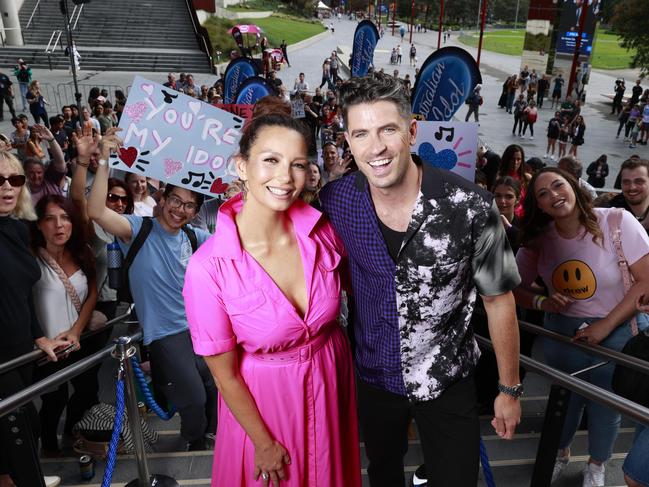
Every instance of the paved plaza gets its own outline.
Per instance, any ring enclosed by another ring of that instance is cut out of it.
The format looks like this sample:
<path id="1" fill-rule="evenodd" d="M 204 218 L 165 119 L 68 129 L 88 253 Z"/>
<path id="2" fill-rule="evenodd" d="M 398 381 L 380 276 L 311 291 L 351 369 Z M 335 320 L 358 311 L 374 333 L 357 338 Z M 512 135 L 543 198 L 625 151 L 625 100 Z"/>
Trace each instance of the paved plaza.
<path id="1" fill-rule="evenodd" d="M 505 77 L 520 71 L 520 57 L 501 54 L 483 50 L 481 64 L 484 103 L 480 109 L 480 122 L 479 135 L 482 142 L 500 154 L 508 144 L 515 143 L 523 145 L 527 157 L 544 155 L 547 141 L 545 133 L 548 122 L 554 112 L 548 100 L 539 111 L 534 140 L 524 139 L 512 135 L 513 116 L 498 108 L 497 104 Z M 585 167 L 602 154 L 607 154 L 611 173 L 606 186 L 611 186 L 620 164 L 633 153 L 649 158 L 649 146 L 640 146 L 631 150 L 622 138 L 616 139 L 617 117 L 610 115 L 611 108 L 609 99 L 602 95 L 612 93 L 615 79 L 620 75 L 627 80 L 627 93 L 638 74 L 631 70 L 615 71 L 602 71 L 595 70 L 591 73 L 586 102 L 581 111 L 586 123 L 585 144 L 579 148 L 578 157 Z M 344 20 L 333 20 L 335 33 L 326 32 L 289 49 L 290 67 L 285 66 L 278 75 L 290 90 L 300 72 L 304 72 L 311 91 L 320 84 L 322 61 L 334 50 L 339 50 L 342 61 L 347 63 L 357 22 Z M 406 34 L 402 48 L 403 56 L 401 65 L 390 65 L 390 50 L 401 42 L 397 27 L 393 37 L 391 29 L 386 29 L 384 37 L 379 40 L 374 55 L 374 62 L 377 69 L 383 68 L 388 74 L 398 68 L 400 77 L 409 74 L 414 83 L 414 67 L 409 66 L 409 33 Z M 79 82 L 84 85 L 110 85 L 128 87 L 135 73 L 159 82 L 166 81 L 166 73 L 100 72 L 81 70 Z M 437 46 L 437 31 L 413 33 L 413 41 L 417 49 L 417 56 L 420 65 Z M 73 84 L 69 71 L 34 69 L 34 78 L 47 85 Z M 475 57 L 477 49 L 466 46 L 458 42 L 459 33 L 455 31 L 446 45 L 462 46 Z M 205 74 L 195 74 L 197 84 L 213 84 L 217 76 Z M 9 122 L 9 117 L 5 115 L 5 121 L 0 123 L 0 131 L 9 134 L 13 129 Z M 466 113 L 466 107 L 462 106 L 455 116 L 462 121 Z M 61 107 L 53 106 L 48 109 L 50 114 L 56 113 Z M 13 68 L 5 67 L 3 72 L 12 75 Z M 16 107 L 20 109 L 20 101 L 16 100 Z M 78 47 L 83 53 L 83 46 Z"/>

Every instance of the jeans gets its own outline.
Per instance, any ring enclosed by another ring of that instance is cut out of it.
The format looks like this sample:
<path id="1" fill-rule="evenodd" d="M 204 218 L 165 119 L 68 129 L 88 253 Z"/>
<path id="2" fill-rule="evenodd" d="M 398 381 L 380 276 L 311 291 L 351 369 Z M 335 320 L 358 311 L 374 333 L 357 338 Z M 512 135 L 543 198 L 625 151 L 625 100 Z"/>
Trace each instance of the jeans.
<path id="1" fill-rule="evenodd" d="M 518 135 L 521 135 L 522 130 L 524 122 L 522 118 L 518 116 L 514 116 L 514 125 L 512 130 L 512 134 L 516 133 L 517 126 L 518 128 Z"/>
<path id="2" fill-rule="evenodd" d="M 527 129 L 529 126 L 530 132 L 530 134 L 533 138 L 534 134 L 534 130 L 533 125 L 534 127 L 534 122 L 530 123 L 532 122 L 525 121 L 524 123 L 523 130 L 523 135 L 525 135 Z"/>
<path id="3" fill-rule="evenodd" d="M 638 425 L 637 427 L 633 445 L 626 458 L 622 467 L 623 471 L 626 475 L 642 485 L 649 486 L 649 463 L 647 460 L 649 457 L 649 427 Z"/>
<path id="4" fill-rule="evenodd" d="M 559 447 L 564 449 L 569 447 L 578 428 L 584 407 L 588 413 L 588 453 L 596 462 L 605 462 L 610 458 L 615 440 L 617 436 L 621 417 L 615 410 L 576 394 L 572 393 L 570 399 Z M 547 364 L 565 372 L 570 373 L 601 363 L 603 359 L 550 339 L 544 339 L 544 351 Z M 594 321 L 598 318 L 576 318 L 547 312 L 544 323 L 545 328 L 571 338 L 582 323 Z M 588 372 L 577 375 L 582 379 L 609 391 L 615 364 L 612 360 L 609 364 L 598 367 Z M 625 322 L 614 330 L 600 345 L 620 352 L 632 335 L 629 324 Z M 643 330 L 649 326 L 649 317 L 644 314 L 637 314 L 638 330 Z"/>
<path id="5" fill-rule="evenodd" d="M 506 110 L 508 113 L 512 113 L 512 109 L 515 97 L 515 91 L 511 93 L 508 93 L 506 105 Z"/>
<path id="6" fill-rule="evenodd" d="M 8 94 L 4 95 L 0 95 L 0 120 L 4 119 L 4 104 L 6 104 L 10 112 L 12 117 L 16 117 L 13 101 L 13 97 Z"/>
<path id="7" fill-rule="evenodd" d="M 468 122 L 469 119 L 472 113 L 473 113 L 475 121 L 475 122 L 479 122 L 479 105 L 469 105 L 468 111 L 465 118 L 465 122 Z"/>
<path id="8" fill-rule="evenodd" d="M 26 95 L 28 91 L 28 83 L 19 82 L 19 86 L 22 100 L 23 107 L 23 111 L 26 111 L 28 107 L 28 104 L 26 99 Z"/>

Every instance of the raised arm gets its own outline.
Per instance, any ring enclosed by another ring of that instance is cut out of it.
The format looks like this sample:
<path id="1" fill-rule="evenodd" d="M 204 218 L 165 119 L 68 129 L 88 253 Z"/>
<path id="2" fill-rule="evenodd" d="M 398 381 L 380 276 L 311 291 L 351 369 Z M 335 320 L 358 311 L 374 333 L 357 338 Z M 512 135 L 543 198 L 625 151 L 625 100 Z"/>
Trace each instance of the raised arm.
<path id="1" fill-rule="evenodd" d="M 51 155 L 52 158 L 50 163 L 58 173 L 63 173 L 67 172 L 67 168 L 63 152 L 60 146 L 49 129 L 42 125 L 34 125 L 31 130 L 35 130 L 42 139 L 48 141 Z"/>
<path id="2" fill-rule="evenodd" d="M 116 128 L 112 128 L 107 131 L 106 136 L 102 139 L 99 145 L 100 156 L 98 165 L 90 195 L 88 199 L 88 214 L 90 218 L 98 224 L 106 231 L 116 236 L 127 243 L 131 240 L 132 232 L 131 227 L 128 221 L 125 217 L 106 207 L 106 200 L 108 189 L 108 176 L 109 171 L 107 163 L 111 150 L 117 150 L 121 145 L 121 141 L 116 134 L 120 129 Z"/>
<path id="3" fill-rule="evenodd" d="M 74 166 L 73 175 L 70 188 L 70 197 L 75 204 L 80 209 L 83 218 L 86 222 L 89 220 L 86 196 L 85 192 L 88 168 L 89 167 L 91 155 L 95 154 L 99 157 L 99 137 L 85 136 L 77 139 L 77 158 Z"/>

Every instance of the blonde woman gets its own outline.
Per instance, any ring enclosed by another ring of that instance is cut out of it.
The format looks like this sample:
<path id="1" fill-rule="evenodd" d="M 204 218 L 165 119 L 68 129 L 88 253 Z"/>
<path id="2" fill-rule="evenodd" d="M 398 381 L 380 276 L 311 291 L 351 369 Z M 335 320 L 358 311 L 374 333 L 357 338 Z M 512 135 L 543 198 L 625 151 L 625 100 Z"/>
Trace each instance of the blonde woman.
<path id="1" fill-rule="evenodd" d="M 45 106 L 49 104 L 47 100 L 42 96 L 39 80 L 33 80 L 29 85 L 29 89 L 26 98 L 29 104 L 30 111 L 37 125 L 41 119 L 43 124 L 49 129 L 49 121 L 47 112 Z"/>

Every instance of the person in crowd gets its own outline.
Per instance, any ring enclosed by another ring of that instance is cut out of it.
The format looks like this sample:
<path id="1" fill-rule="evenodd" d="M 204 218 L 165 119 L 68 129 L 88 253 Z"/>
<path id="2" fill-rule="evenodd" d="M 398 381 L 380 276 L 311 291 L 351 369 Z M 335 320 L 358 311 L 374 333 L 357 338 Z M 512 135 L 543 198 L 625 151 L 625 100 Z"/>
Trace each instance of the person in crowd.
<path id="1" fill-rule="evenodd" d="M 334 140 L 325 142 L 322 151 L 324 174 L 322 175 L 323 185 L 339 178 L 350 172 L 352 172 L 357 169 L 354 159 L 350 151 L 346 151 L 343 158 L 341 157 L 339 149 Z"/>
<path id="2" fill-rule="evenodd" d="M 580 188 L 586 192 L 590 197 L 593 202 L 597 197 L 597 193 L 593 187 L 586 181 L 581 178 L 583 171 L 583 167 L 580 161 L 576 157 L 569 155 L 561 158 L 558 162 L 558 167 L 564 171 L 570 174 L 578 181 Z"/>
<path id="3" fill-rule="evenodd" d="M 518 248 L 520 222 L 515 213 L 515 208 L 520 204 L 521 194 L 521 186 L 520 182 L 510 176 L 498 178 L 493 187 L 493 192 L 495 201 L 501 216 L 501 220 L 506 232 L 509 244 L 515 256 Z"/>
<path id="4" fill-rule="evenodd" d="M 171 89 L 176 90 L 177 88 L 176 83 L 176 79 L 175 74 L 170 72 L 167 76 L 167 81 L 162 85 Z"/>
<path id="5" fill-rule="evenodd" d="M 614 97 L 612 103 L 612 110 L 611 114 L 616 115 L 614 114 L 619 114 L 622 110 L 623 101 L 623 97 L 626 90 L 626 87 L 623 79 L 617 79 L 615 82 L 614 93 Z"/>
<path id="6" fill-rule="evenodd" d="M 471 114 L 473 113 L 475 122 L 479 122 L 479 109 L 483 102 L 483 98 L 480 94 L 481 89 L 481 85 L 477 84 L 474 89 L 471 95 L 467 99 L 465 103 L 469 106 L 465 118 L 465 122 L 468 122 Z"/>
<path id="7" fill-rule="evenodd" d="M 206 435 L 213 435 L 216 428 L 216 388 L 204 360 L 193 353 L 182 295 L 182 288 L 186 267 L 194 247 L 203 243 L 210 236 L 208 232 L 187 226 L 200 209 L 203 199 L 201 194 L 167 184 L 162 195 L 157 216 L 151 219 L 150 231 L 129 270 L 130 288 L 144 334 L 144 343 L 149 349 L 154 384 L 176 408 L 181 417 L 181 435 L 187 442 L 189 451 L 205 449 L 208 445 Z M 108 195 L 108 160 L 110 153 L 119 149 L 121 142 L 116 135 L 118 129 L 110 129 L 109 134 L 98 142 L 99 161 L 88 203 L 88 216 L 108 233 L 116 237 L 123 254 L 127 255 L 133 241 L 142 229 L 144 217 L 120 214 L 105 206 Z"/>
<path id="8" fill-rule="evenodd" d="M 157 202 L 149 195 L 147 185 L 147 178 L 143 175 L 133 173 L 129 173 L 125 176 L 125 180 L 129 188 L 134 201 L 134 214 L 138 216 L 152 216 Z"/>
<path id="9" fill-rule="evenodd" d="M 559 140 L 558 138 L 559 145 L 559 149 L 557 159 L 559 159 L 565 156 L 567 152 L 567 145 L 569 140 L 571 136 L 571 126 L 567 121 L 566 117 L 560 115 L 561 117 L 561 123 L 559 131 Z"/>
<path id="10" fill-rule="evenodd" d="M 486 178 L 486 189 L 492 188 L 495 181 L 496 180 L 501 163 L 500 155 L 485 146 L 480 146 L 477 152 L 477 160 L 476 167 L 483 172 Z"/>
<path id="11" fill-rule="evenodd" d="M 303 72 L 301 72 L 296 80 L 294 84 L 293 91 L 293 95 L 300 93 L 309 91 L 309 86 L 307 82 L 305 80 L 305 76 Z"/>
<path id="12" fill-rule="evenodd" d="M 579 114 L 571 125 L 570 131 L 571 135 L 571 145 L 569 153 L 570 155 L 577 156 L 578 147 L 584 144 L 584 138 L 586 127 L 586 125 L 582 116 Z"/>
<path id="13" fill-rule="evenodd" d="M 632 106 L 638 103 L 643 92 L 643 90 L 641 86 L 642 79 L 637 79 L 634 86 L 632 88 L 632 94 L 628 103 L 628 104 Z"/>
<path id="14" fill-rule="evenodd" d="M 494 403 L 495 417 L 492 423 L 500 437 L 511 438 L 520 417 L 518 363 L 518 330 L 511 290 L 519 281 L 497 208 L 489 194 L 461 177 L 422 162 L 410 149 L 416 143 L 417 121 L 412 119 L 410 97 L 399 81 L 378 71 L 366 76 L 351 79 L 342 85 L 340 95 L 348 143 L 360 170 L 326 185 L 320 192 L 320 202 L 343 241 L 350 260 L 352 286 L 356 296 L 354 332 L 358 384 L 360 421 L 369 460 L 368 473 L 372 487 L 404 485 L 403 457 L 407 449 L 407 422 L 414 413 L 423 449 L 428 480 L 439 487 L 477 485 L 479 438 L 475 387 L 471 376 L 479 354 L 469 323 L 476 288 L 483 297 L 500 370 L 501 392 Z"/>
<path id="15" fill-rule="evenodd" d="M 647 145 L 647 141 L 649 140 L 649 102 L 645 100 L 642 110 L 640 132 L 638 144 L 639 143 L 643 145 Z"/>
<path id="16" fill-rule="evenodd" d="M 514 120 L 514 125 L 512 129 L 512 135 L 516 135 L 516 131 L 518 126 L 518 136 L 523 138 L 522 131 L 525 118 L 525 111 L 527 107 L 527 102 L 523 93 L 520 93 L 518 98 L 514 104 L 513 114 Z"/>
<path id="17" fill-rule="evenodd" d="M 411 67 L 415 67 L 417 62 L 417 52 L 416 48 L 412 42 L 410 48 L 409 53 L 410 65 Z"/>
<path id="18" fill-rule="evenodd" d="M 46 336 L 51 339 L 63 339 L 71 343 L 73 353 L 81 348 L 80 337 L 91 317 L 97 298 L 96 274 L 94 257 L 86 239 L 86 229 L 79 217 L 78 211 L 71 201 L 58 194 L 49 194 L 40 199 L 36 207 L 37 222 L 32 227 L 31 245 L 41 271 L 41 276 L 34 287 L 34 302 L 36 314 Z M 67 432 L 80 419 L 85 411 L 97 402 L 96 391 L 89 391 L 84 387 L 83 374 L 71 379 L 75 392 L 68 398 L 68 384 L 64 383 L 52 392 L 41 395 L 42 405 L 40 412 L 42 453 L 46 456 L 60 456 L 57 434 L 58 425 L 63 410 L 67 408 Z M 40 380 L 60 369 L 60 365 L 70 365 L 76 358 L 75 354 L 60 364 L 40 368 L 37 375 Z"/>
<path id="19" fill-rule="evenodd" d="M 29 247 L 29 231 L 25 222 L 37 219 L 26 184 L 26 179 L 22 165 L 5 147 L 0 147 L 0 259 L 3 263 L 0 267 L 0 328 L 3 338 L 0 344 L 0 362 L 5 362 L 32 351 L 35 346 L 44 351 L 50 361 L 57 361 L 56 352 L 70 345 L 69 341 L 62 339 L 51 340 L 44 335 L 35 311 L 33 299 L 33 289 L 40 277 L 40 269 Z M 21 478 L 21 472 L 26 470 L 24 463 L 30 461 L 17 451 L 9 435 L 0 435 L 0 487 L 26 486 L 28 481 Z M 23 390 L 32 383 L 33 367 L 28 365 L 3 373 L 0 377 L 0 397 L 7 397 Z M 36 433 L 39 429 L 37 413 L 33 403 L 28 403 L 26 407 L 27 417 Z M 3 430 L 13 427 L 8 414 L 0 418 Z M 47 486 L 59 484 L 60 478 L 46 477 L 45 482 Z"/>
<path id="20" fill-rule="evenodd" d="M 552 103 L 551 108 L 559 107 L 562 92 L 562 88 L 565 82 L 560 72 L 553 81 Z"/>
<path id="21" fill-rule="evenodd" d="M 280 49 L 281 49 L 284 61 L 287 63 L 288 67 L 291 67 L 288 57 L 287 52 L 287 48 L 288 46 L 285 40 L 283 39 L 280 45 Z"/>
<path id="22" fill-rule="evenodd" d="M 31 129 L 29 137 L 25 149 L 25 160 L 34 158 L 44 162 L 46 156 L 41 146 L 42 140 L 40 131 Z"/>
<path id="23" fill-rule="evenodd" d="M 505 108 L 507 107 L 507 103 L 508 85 L 511 77 L 507 77 L 503 83 L 502 86 L 501 96 L 499 98 L 498 103 L 498 107 L 501 108 Z"/>
<path id="24" fill-rule="evenodd" d="M 517 75 L 513 74 L 509 79 L 507 86 L 507 92 L 506 113 L 512 114 L 513 105 L 516 97 L 517 79 Z"/>
<path id="25" fill-rule="evenodd" d="M 67 161 L 68 157 L 70 145 L 68 136 L 66 131 L 64 127 L 64 119 L 61 115 L 57 115 L 50 118 L 50 130 L 56 141 L 61 148 L 63 152 Z"/>
<path id="26" fill-rule="evenodd" d="M 542 75 L 537 84 L 537 97 L 536 101 L 538 108 L 542 108 L 545 96 L 549 87 L 549 80 L 546 75 Z"/>
<path id="27" fill-rule="evenodd" d="M 571 95 L 567 95 L 565 99 L 560 106 L 560 112 L 562 117 L 566 118 L 569 123 L 573 123 L 573 112 L 575 109 L 575 104 L 572 99 Z"/>
<path id="28" fill-rule="evenodd" d="M 547 165 L 539 158 L 537 157 L 531 157 L 525 161 L 524 169 L 525 173 L 530 174 L 531 177 Z"/>
<path id="29" fill-rule="evenodd" d="M 122 90 L 115 90 L 115 98 L 114 109 L 117 119 L 118 124 L 120 119 L 124 108 L 126 104 L 126 96 Z"/>
<path id="30" fill-rule="evenodd" d="M 649 429 L 646 425 L 637 424 L 633 444 L 625 458 L 622 468 L 624 475 L 624 479 L 628 487 L 649 487 L 649 463 L 646 461 L 649 454 Z M 643 313 L 649 313 L 649 305 L 646 295 L 638 298 L 636 305 L 637 311 Z"/>
<path id="31" fill-rule="evenodd" d="M 331 78 L 331 72 L 330 65 L 331 63 L 329 58 L 324 60 L 322 67 L 322 76 L 321 85 L 318 87 L 321 88 L 326 84 L 329 89 L 333 89 L 333 84 Z"/>
<path id="32" fill-rule="evenodd" d="M 620 171 L 620 186 L 623 191 L 615 196 L 602 206 L 609 207 L 623 208 L 631 213 L 642 225 L 649 232 L 649 188 L 649 163 L 646 159 L 634 158 L 630 158 L 622 163 Z"/>
<path id="33" fill-rule="evenodd" d="M 308 130 L 302 122 L 291 117 L 290 107 L 270 99 L 245 126 L 235 164 L 244 191 L 220 206 L 215 236 L 191 258 L 185 278 L 184 295 L 195 351 L 204 355 L 219 387 L 219 425 L 216 442 L 212 485 L 252 485 L 261 477 L 264 486 L 335 485 L 357 487 L 361 485 L 354 377 L 348 342 L 337 320 L 340 304 L 341 280 L 340 271 L 345 250 L 330 224 L 320 214 L 299 198 L 306 184 L 308 171 L 307 144 Z M 302 358 L 305 346 L 312 352 Z"/>
<path id="34" fill-rule="evenodd" d="M 538 111 L 536 107 L 536 103 L 533 99 L 529 101 L 529 105 L 525 108 L 523 118 L 524 116 L 524 123 L 522 135 L 524 137 L 527 129 L 529 126 L 530 132 L 529 140 L 534 140 L 534 124 L 536 123 L 538 116 Z"/>
<path id="35" fill-rule="evenodd" d="M 29 84 L 32 79 L 32 73 L 31 69 L 25 62 L 22 58 L 17 60 L 18 63 L 14 70 L 14 74 L 18 81 L 21 96 L 22 104 L 22 108 L 23 112 L 27 110 L 28 103 L 27 102 L 26 95 L 29 89 Z"/>
<path id="36" fill-rule="evenodd" d="M 318 198 L 318 194 L 322 186 L 322 171 L 320 167 L 317 163 L 313 161 L 309 163 L 305 185 L 301 195 L 302 200 L 318 209 L 320 209 Z"/>
<path id="37" fill-rule="evenodd" d="M 578 341 L 603 346 L 619 352 L 635 331 L 630 319 L 635 315 L 635 300 L 647 291 L 649 276 L 649 238 L 640 224 L 627 212 L 622 212 L 620 225 L 622 249 L 636 283 L 625 296 L 621 273 L 612 273 L 611 269 L 618 267 L 618 258 L 611 241 L 611 219 L 615 210 L 593 208 L 590 199 L 573 176 L 557 168 L 545 168 L 532 178 L 525 202 L 525 212 L 521 227 L 521 246 L 516 258 L 522 280 L 515 292 L 517 304 L 527 309 L 545 310 L 545 328 Z M 584 487 L 604 486 L 604 464 L 610 458 L 620 421 L 620 414 L 599 403 L 575 394 L 571 394 L 552 479 L 556 480 L 570 459 L 570 446 L 579 425 L 583 409 L 588 410 L 589 460 L 584 469 Z M 594 365 L 599 359 L 580 350 L 553 340 L 544 341 L 545 361 L 552 367 L 571 373 Z M 581 378 L 610 391 L 614 362 L 582 373 Z M 548 289 L 548 295 L 540 294 L 533 284 L 538 275 Z M 638 314 L 637 329 L 645 329 L 649 323 L 646 315 Z"/>
<path id="38" fill-rule="evenodd" d="M 602 188 L 605 186 L 605 182 L 607 175 L 608 177 L 609 169 L 607 162 L 607 154 L 602 154 L 598 159 L 590 164 L 587 169 L 587 173 L 588 177 L 587 181 L 592 187 L 597 188 Z"/>
<path id="39" fill-rule="evenodd" d="M 616 134 L 616 138 L 619 138 L 621 132 L 623 128 L 627 125 L 632 107 L 630 104 L 626 104 L 623 108 L 618 117 L 619 124 L 618 129 Z M 628 139 L 630 127 L 625 130 L 625 135 L 624 140 L 627 141 Z"/>
<path id="40" fill-rule="evenodd" d="M 16 118 L 16 113 L 14 107 L 14 95 L 12 86 L 13 84 L 9 77 L 5 73 L 0 72 L 0 121 L 4 120 L 4 104 L 6 104 L 12 118 Z"/>
<path id="41" fill-rule="evenodd" d="M 521 184 L 521 193 L 518 206 L 516 208 L 517 215 L 521 216 L 523 209 L 522 203 L 524 200 L 528 184 L 531 178 L 530 174 L 525 171 L 525 155 L 524 150 L 520 145 L 512 144 L 506 148 L 501 157 L 501 165 L 498 174 L 499 178 L 508 176 L 513 178 Z"/>
<path id="42" fill-rule="evenodd" d="M 29 85 L 29 89 L 26 95 L 26 99 L 29 104 L 30 112 L 36 124 L 41 120 L 44 125 L 49 128 L 49 122 L 46 105 L 49 105 L 48 101 L 44 98 L 40 90 L 40 84 L 38 80 L 33 80 Z"/>
<path id="43" fill-rule="evenodd" d="M 86 106 L 81 108 L 81 117 L 79 121 L 77 121 L 75 128 L 77 137 L 93 135 L 93 131 L 99 134 L 101 133 L 101 127 L 99 122 L 96 118 L 92 117 L 90 109 Z"/>
<path id="44" fill-rule="evenodd" d="M 28 185 L 34 207 L 39 199 L 46 195 L 50 194 L 67 195 L 67 182 L 66 178 L 67 168 L 63 152 L 52 134 L 46 127 L 38 125 L 31 126 L 31 132 L 37 132 L 42 139 L 48 142 L 52 159 L 46 166 L 41 159 L 31 158 L 25 160 L 24 165 L 28 180 Z"/>
<path id="45" fill-rule="evenodd" d="M 633 123 L 631 129 L 629 139 L 629 148 L 636 148 L 636 144 L 643 142 L 639 139 L 641 132 L 641 128 L 643 124 L 641 116 Z"/>
<path id="46" fill-rule="evenodd" d="M 560 135 L 561 121 L 560 112 L 556 111 L 553 118 L 552 117 L 548 123 L 547 132 L 547 139 L 548 141 L 546 150 L 546 154 L 544 155 L 544 159 L 549 158 L 554 161 L 555 157 L 556 142 Z"/>
<path id="47" fill-rule="evenodd" d="M 102 103 L 97 104 L 93 110 L 94 118 L 99 123 L 101 135 L 104 135 L 108 129 L 114 126 L 114 121 L 110 118 L 106 112 L 104 105 L 105 103 L 109 103 L 105 101 L 103 105 Z"/>
<path id="48" fill-rule="evenodd" d="M 11 134 L 10 138 L 12 146 L 17 152 L 18 158 L 22 161 L 26 158 L 25 151 L 30 135 L 28 124 L 26 117 L 16 117 L 12 119 L 12 124 L 15 129 Z"/>

